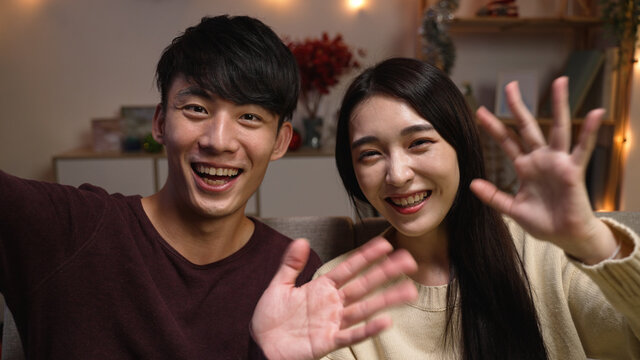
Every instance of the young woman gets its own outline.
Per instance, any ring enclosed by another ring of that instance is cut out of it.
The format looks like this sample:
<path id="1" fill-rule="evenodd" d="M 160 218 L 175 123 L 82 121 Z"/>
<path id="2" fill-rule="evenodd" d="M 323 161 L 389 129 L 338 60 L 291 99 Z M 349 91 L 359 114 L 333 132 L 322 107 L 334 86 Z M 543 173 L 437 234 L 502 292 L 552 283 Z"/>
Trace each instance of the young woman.
<path id="1" fill-rule="evenodd" d="M 336 162 L 344 184 L 352 199 L 370 203 L 392 226 L 382 234 L 397 248 L 407 249 L 418 263 L 418 271 L 411 276 L 418 290 L 418 301 L 389 311 L 394 327 L 378 336 L 327 355 L 332 359 L 583 359 L 587 357 L 619 359 L 640 358 L 640 256 L 638 235 L 614 220 L 596 218 L 591 209 L 583 179 L 603 110 L 589 112 L 576 145 L 570 152 L 570 117 L 567 102 L 567 78 L 560 78 L 553 83 L 554 123 L 547 144 L 535 120 L 523 104 L 516 83 L 509 84 L 506 89 L 510 107 L 518 122 L 519 137 L 511 134 L 498 119 L 482 107 L 477 114 L 478 120 L 497 141 L 514 164 L 521 185 L 515 197 L 504 193 L 485 180 L 482 151 L 475 120 L 454 83 L 435 67 L 414 59 L 390 59 L 364 71 L 351 85 L 345 95 L 339 117 L 336 144 Z M 342 256 L 321 267 L 319 274 L 328 271 L 344 260 Z"/>

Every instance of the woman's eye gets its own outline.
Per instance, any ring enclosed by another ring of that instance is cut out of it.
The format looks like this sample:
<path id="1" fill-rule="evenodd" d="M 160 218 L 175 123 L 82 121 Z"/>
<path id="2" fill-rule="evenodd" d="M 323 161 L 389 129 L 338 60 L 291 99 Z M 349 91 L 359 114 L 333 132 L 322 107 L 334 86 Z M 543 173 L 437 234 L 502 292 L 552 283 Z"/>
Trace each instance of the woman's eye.
<path id="1" fill-rule="evenodd" d="M 416 147 L 418 147 L 433 143 L 433 141 L 428 139 L 419 139 L 412 142 L 409 147 L 411 148 Z"/>
<path id="2" fill-rule="evenodd" d="M 207 112 L 205 108 L 201 106 L 197 105 L 186 105 L 184 108 L 185 110 L 193 112 L 206 114 Z"/>
<path id="3" fill-rule="evenodd" d="M 362 160 L 369 159 L 379 154 L 377 151 L 371 150 L 367 150 L 369 151 L 364 151 L 359 154 L 358 156 L 358 160 Z"/>

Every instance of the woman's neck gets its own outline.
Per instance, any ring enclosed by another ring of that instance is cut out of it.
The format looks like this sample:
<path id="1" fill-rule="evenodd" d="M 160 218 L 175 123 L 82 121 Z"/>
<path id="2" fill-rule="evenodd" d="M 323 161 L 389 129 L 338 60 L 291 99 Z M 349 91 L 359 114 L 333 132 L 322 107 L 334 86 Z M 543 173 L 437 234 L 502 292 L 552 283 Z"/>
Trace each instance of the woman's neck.
<path id="1" fill-rule="evenodd" d="M 403 248 L 410 252 L 418 264 L 418 271 L 410 277 L 415 281 L 426 286 L 438 286 L 448 284 L 450 275 L 450 264 L 448 250 L 448 238 L 444 229 L 437 229 L 432 232 L 419 237 L 412 237 L 406 236 L 393 229 L 389 236 L 394 244 L 399 248 Z"/>

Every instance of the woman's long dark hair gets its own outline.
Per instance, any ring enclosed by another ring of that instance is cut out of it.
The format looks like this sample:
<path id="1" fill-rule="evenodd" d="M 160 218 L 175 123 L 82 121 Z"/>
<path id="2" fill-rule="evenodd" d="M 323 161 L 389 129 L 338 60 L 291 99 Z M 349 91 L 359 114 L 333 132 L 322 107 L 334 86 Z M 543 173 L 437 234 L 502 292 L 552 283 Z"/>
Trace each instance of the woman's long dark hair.
<path id="1" fill-rule="evenodd" d="M 469 186 L 473 178 L 485 178 L 483 157 L 477 127 L 462 94 L 450 79 L 436 67 L 415 59 L 394 58 L 366 70 L 355 79 L 345 94 L 339 115 L 335 153 L 338 170 L 351 200 L 367 201 L 358 184 L 353 167 L 349 136 L 349 124 L 352 112 L 363 101 L 375 95 L 391 96 L 407 103 L 422 117 L 428 120 L 436 130 L 456 151 L 460 174 L 460 182 L 455 200 L 444 221 L 447 228 L 451 271 L 447 301 L 447 323 L 444 337 L 445 345 L 453 334 L 459 334 L 463 359 L 546 359 L 547 355 L 540 329 L 529 282 L 507 226 L 498 212 L 480 202 L 471 192 Z M 454 311 L 458 295 L 460 309 L 458 313 Z"/>

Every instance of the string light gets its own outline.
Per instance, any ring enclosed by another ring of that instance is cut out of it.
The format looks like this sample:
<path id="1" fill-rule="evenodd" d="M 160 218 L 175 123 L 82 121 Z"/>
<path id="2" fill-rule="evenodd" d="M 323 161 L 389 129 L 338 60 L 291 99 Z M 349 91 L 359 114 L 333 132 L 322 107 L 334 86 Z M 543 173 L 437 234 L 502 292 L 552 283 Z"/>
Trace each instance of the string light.
<path id="1" fill-rule="evenodd" d="M 355 10 L 359 10 L 363 9 L 366 4 L 366 0 L 348 0 L 347 4 L 350 9 Z"/>

